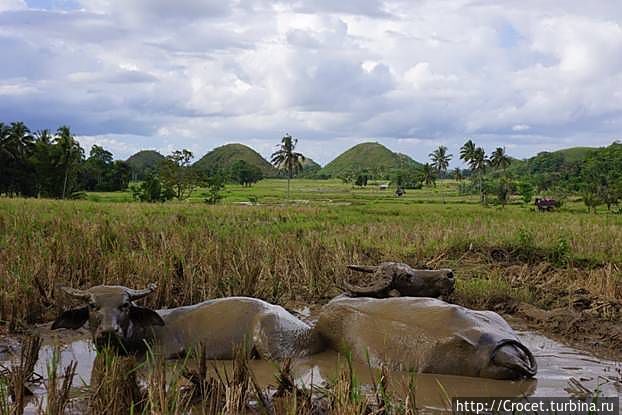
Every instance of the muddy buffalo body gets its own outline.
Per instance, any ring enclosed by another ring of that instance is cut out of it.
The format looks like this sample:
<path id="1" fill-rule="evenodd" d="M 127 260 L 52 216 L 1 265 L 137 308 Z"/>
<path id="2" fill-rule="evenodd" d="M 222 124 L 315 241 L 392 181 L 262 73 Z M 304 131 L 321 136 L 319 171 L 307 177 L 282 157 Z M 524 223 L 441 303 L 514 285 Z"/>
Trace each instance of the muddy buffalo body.
<path id="1" fill-rule="evenodd" d="M 520 341 L 505 320 L 496 313 L 489 311 L 476 311 L 431 298 L 412 298 L 406 297 L 382 299 L 341 297 L 330 302 L 322 308 L 316 328 L 330 347 L 337 350 L 349 350 L 357 360 L 369 360 L 373 367 L 384 365 L 394 370 L 414 370 L 418 372 L 504 379 L 530 378 L 536 374 L 537 368 L 534 356 Z"/>
<path id="2" fill-rule="evenodd" d="M 231 359 L 236 349 L 244 345 L 250 346 L 260 358 L 269 359 L 308 356 L 329 347 L 339 351 L 344 348 L 351 351 L 355 358 L 364 361 L 368 355 L 374 366 L 386 365 L 394 369 L 414 370 L 421 372 L 507 379 L 530 377 L 536 373 L 535 360 L 529 351 L 518 339 L 506 322 L 497 313 L 474 311 L 436 299 L 405 297 L 384 299 L 362 298 L 336 298 L 323 307 L 316 327 L 311 327 L 280 307 L 254 298 L 234 297 L 211 300 L 190 306 L 154 311 L 135 305 L 134 301 L 152 292 L 155 286 L 144 290 L 134 290 L 117 286 L 99 286 L 86 290 L 64 289 L 67 293 L 85 302 L 85 306 L 78 309 L 66 311 L 54 322 L 52 328 L 79 328 L 88 321 L 95 345 L 112 344 L 121 352 L 142 353 L 148 345 L 157 346 L 167 357 L 178 357 L 199 346 L 204 346 L 208 359 Z"/>
<path id="3" fill-rule="evenodd" d="M 319 336 L 306 324 L 281 307 L 254 298 L 232 297 L 210 300 L 195 305 L 155 311 L 137 306 L 134 301 L 152 292 L 156 287 L 138 291 L 119 286 L 98 286 L 85 290 L 63 288 L 70 295 L 87 303 L 84 307 L 66 311 L 53 323 L 52 329 L 65 328 L 76 329 L 88 322 L 94 343 L 99 347 L 109 344 L 122 354 L 142 354 L 149 347 L 155 347 L 169 358 L 179 357 L 200 346 L 204 347 L 209 359 L 231 359 L 238 348 L 247 347 L 264 359 L 278 359 L 305 356 L 321 351 L 323 347 Z"/>

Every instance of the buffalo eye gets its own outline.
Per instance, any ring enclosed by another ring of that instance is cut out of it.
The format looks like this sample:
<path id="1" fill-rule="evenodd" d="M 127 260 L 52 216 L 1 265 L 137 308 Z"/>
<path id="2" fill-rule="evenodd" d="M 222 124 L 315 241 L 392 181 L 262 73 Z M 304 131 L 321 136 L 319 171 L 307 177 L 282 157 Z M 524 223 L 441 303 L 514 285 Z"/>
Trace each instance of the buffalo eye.
<path id="1" fill-rule="evenodd" d="M 89 302 L 89 307 L 91 310 L 95 310 L 99 309 L 99 307 L 96 303 L 92 302 L 90 304 Z"/>

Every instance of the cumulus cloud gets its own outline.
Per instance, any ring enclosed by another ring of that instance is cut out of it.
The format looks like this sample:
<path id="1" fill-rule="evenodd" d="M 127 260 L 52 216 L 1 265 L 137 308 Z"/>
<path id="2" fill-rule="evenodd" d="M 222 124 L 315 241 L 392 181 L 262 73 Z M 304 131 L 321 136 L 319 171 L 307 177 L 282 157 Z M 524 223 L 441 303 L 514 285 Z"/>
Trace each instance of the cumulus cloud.
<path id="1" fill-rule="evenodd" d="M 622 113 L 622 9 L 611 2 L 512 0 L 492 3 L 479 0 L 345 0 L 340 2 L 296 0 L 179 0 L 0 0 L 0 49 L 4 52 L 0 71 L 0 113 L 5 121 L 22 120 L 37 130 L 69 123 L 85 145 L 102 144 L 123 159 L 142 147 L 160 149 L 189 148 L 199 155 L 221 144 L 239 141 L 249 144 L 266 156 L 285 131 L 300 138 L 300 149 L 323 164 L 356 142 L 376 140 L 420 160 L 441 143 L 455 153 L 468 136 L 489 149 L 505 145 L 515 157 L 527 157 L 537 152 L 574 145 L 604 145 L 619 137 Z"/>

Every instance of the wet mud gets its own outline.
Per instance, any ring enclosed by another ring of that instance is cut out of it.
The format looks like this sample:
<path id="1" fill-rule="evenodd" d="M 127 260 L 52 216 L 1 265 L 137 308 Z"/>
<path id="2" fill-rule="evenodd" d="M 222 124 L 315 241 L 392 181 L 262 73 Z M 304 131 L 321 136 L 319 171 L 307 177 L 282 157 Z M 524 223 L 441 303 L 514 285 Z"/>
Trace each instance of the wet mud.
<path id="1" fill-rule="evenodd" d="M 596 393 L 600 396 L 622 396 L 622 362 L 600 359 L 589 353 L 570 347 L 550 338 L 532 331 L 518 331 L 519 338 L 534 352 L 539 369 L 535 379 L 516 381 L 505 381 L 455 376 L 424 374 L 416 374 L 416 406 L 428 413 L 435 413 L 447 408 L 447 400 L 453 397 L 486 396 L 492 397 L 525 396 L 551 397 L 564 396 L 587 396 Z M 44 342 L 35 371 L 45 377 L 47 363 L 51 358 L 55 345 L 61 345 L 61 368 L 73 361 L 78 361 L 77 372 L 73 382 L 76 394 L 90 382 L 91 372 L 96 353 L 86 330 L 51 332 L 43 327 L 40 332 Z M 337 375 L 338 369 L 346 364 L 344 358 L 331 350 L 305 358 L 298 359 L 293 362 L 293 373 L 297 383 L 308 387 L 312 385 L 323 386 Z M 249 363 L 259 383 L 264 389 L 275 385 L 277 366 L 274 362 L 254 360 Z M 391 372 L 389 379 L 389 388 L 398 395 L 406 392 L 411 376 L 404 372 Z M 5 347 L 0 352 L 0 364 L 6 365 L 20 353 L 18 341 L 4 338 L 0 341 Z M 354 362 L 354 369 L 357 377 L 364 386 L 371 390 L 373 372 L 364 363 Z M 32 389 L 35 394 L 28 409 L 34 414 L 38 401 L 44 401 L 45 389 L 41 386 L 36 386 Z M 215 366 L 231 368 L 232 361 L 216 361 Z"/>

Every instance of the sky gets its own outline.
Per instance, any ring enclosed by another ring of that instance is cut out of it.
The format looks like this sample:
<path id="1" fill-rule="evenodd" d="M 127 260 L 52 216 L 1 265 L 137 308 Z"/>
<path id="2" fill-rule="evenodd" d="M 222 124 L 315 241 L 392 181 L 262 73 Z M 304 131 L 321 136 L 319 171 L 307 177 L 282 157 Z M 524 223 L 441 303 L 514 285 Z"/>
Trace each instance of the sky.
<path id="1" fill-rule="evenodd" d="M 357 142 L 376 141 L 423 162 L 438 145 L 446 145 L 458 166 L 458 148 L 469 138 L 489 151 L 500 145 L 512 156 L 523 158 L 545 151 L 574 146 L 602 146 L 622 137 L 622 8 L 617 0 L 187 0 L 0 0 L 0 122 L 23 121 L 33 130 L 69 125 L 83 146 L 102 145 L 121 160 L 141 149 L 155 149 L 164 153 L 187 147 L 198 157 L 224 143 L 242 142 L 268 157 L 285 132 L 299 139 L 298 149 L 323 165 Z"/>

